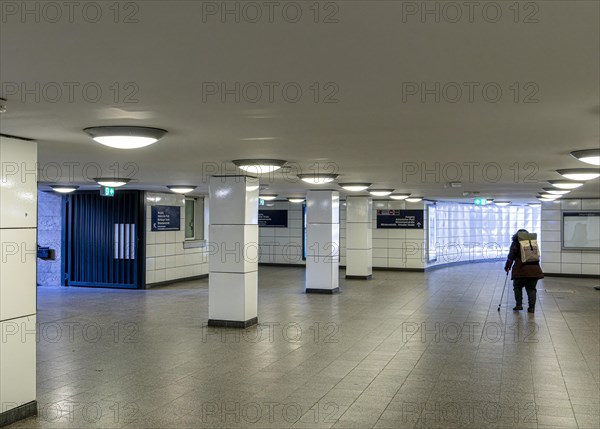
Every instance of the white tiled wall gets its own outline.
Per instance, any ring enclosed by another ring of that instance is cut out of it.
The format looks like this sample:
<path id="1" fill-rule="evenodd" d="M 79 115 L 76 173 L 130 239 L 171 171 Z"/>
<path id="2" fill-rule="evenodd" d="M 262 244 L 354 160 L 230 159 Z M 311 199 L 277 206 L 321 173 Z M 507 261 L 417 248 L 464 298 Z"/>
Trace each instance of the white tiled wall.
<path id="1" fill-rule="evenodd" d="M 205 247 L 184 248 L 185 236 L 184 228 L 185 204 L 185 197 L 181 195 L 162 193 L 146 192 L 145 199 L 146 221 L 146 285 L 162 282 L 183 279 L 208 274 L 208 261 Z M 151 209 L 149 209 L 153 205 L 181 206 L 181 231 L 169 231 L 151 232 Z"/>
<path id="2" fill-rule="evenodd" d="M 562 250 L 561 238 L 562 234 L 562 211 L 577 210 L 600 210 L 600 199 L 564 199 L 560 203 L 546 202 L 542 204 L 541 221 L 541 247 L 542 268 L 545 273 L 550 274 L 595 275 L 600 275 L 600 252 L 594 251 Z"/>
<path id="3" fill-rule="evenodd" d="M 377 229 L 376 224 L 376 210 L 419 210 L 424 208 L 424 202 L 412 203 L 401 201 L 373 201 L 373 228 L 372 232 L 373 240 L 373 268 L 382 268 L 425 269 L 425 243 L 426 229 Z M 345 215 L 343 228 L 345 233 Z"/>
<path id="4" fill-rule="evenodd" d="M 13 174 L 11 170 L 2 168 L 0 172 L 0 246 L 2 253 L 0 260 L 0 331 L 2 335 L 0 343 L 0 414 L 36 400 L 36 247 L 37 225 L 37 179 L 36 175 L 37 153 L 37 143 L 18 140 L 0 136 L 0 162 L 20 166 L 23 172 L 34 172 L 26 174 Z"/>
<path id="5" fill-rule="evenodd" d="M 268 210 L 272 209 L 283 210 L 288 210 L 288 228 L 281 228 L 259 227 L 260 258 L 258 262 L 263 263 L 294 264 L 305 265 L 305 261 L 302 260 L 302 204 L 292 203 L 284 201 L 276 201 L 264 206 L 259 207 L 260 210 Z"/>
<path id="6" fill-rule="evenodd" d="M 423 203 L 407 203 L 400 201 L 373 201 L 373 268 L 393 268 L 424 269 L 425 230 L 400 230 L 376 229 L 376 210 L 399 209 L 423 209 Z M 302 259 L 302 205 L 276 201 L 270 206 L 261 206 L 260 210 L 277 209 L 288 209 L 288 228 L 259 228 L 259 239 L 261 251 L 260 262 L 265 263 L 297 264 L 302 265 L 306 264 Z M 346 206 L 342 204 L 340 208 L 340 265 L 346 265 Z"/>

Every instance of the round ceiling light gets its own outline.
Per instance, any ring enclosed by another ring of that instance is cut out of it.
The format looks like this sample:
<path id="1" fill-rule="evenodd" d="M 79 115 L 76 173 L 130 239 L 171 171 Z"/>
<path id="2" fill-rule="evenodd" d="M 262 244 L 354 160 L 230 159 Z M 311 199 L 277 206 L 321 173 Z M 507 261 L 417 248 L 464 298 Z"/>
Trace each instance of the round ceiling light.
<path id="1" fill-rule="evenodd" d="M 339 186 L 348 191 L 355 192 L 363 191 L 370 187 L 372 183 L 357 182 L 353 182 L 351 183 L 340 183 Z"/>
<path id="2" fill-rule="evenodd" d="M 168 185 L 167 188 L 168 188 L 173 192 L 179 194 L 185 194 L 191 192 L 197 188 L 197 186 L 191 185 Z"/>
<path id="3" fill-rule="evenodd" d="M 369 190 L 369 193 L 374 196 L 383 197 L 391 195 L 394 191 L 394 189 L 371 189 L 373 190 Z"/>
<path id="4" fill-rule="evenodd" d="M 288 198 L 288 201 L 292 203 L 303 203 L 305 200 L 305 198 L 295 197 L 292 197 Z"/>
<path id="5" fill-rule="evenodd" d="M 586 181 L 594 179 L 600 177 L 600 170 L 591 168 L 576 168 L 574 169 L 565 169 L 557 170 L 557 173 L 568 179 L 578 181 Z"/>
<path id="6" fill-rule="evenodd" d="M 131 179 L 127 178 L 96 178 L 94 179 L 99 185 L 107 187 L 114 187 L 112 188 L 120 187 L 125 185 L 131 181 Z"/>
<path id="7" fill-rule="evenodd" d="M 541 207 L 541 204 L 539 203 L 530 203 L 528 204 L 530 207 L 537 208 Z"/>
<path id="8" fill-rule="evenodd" d="M 74 192 L 75 191 L 79 188 L 79 186 L 73 185 L 51 185 L 50 187 L 55 191 L 59 193 L 65 194 Z"/>
<path id="9" fill-rule="evenodd" d="M 558 195 L 564 195 L 569 193 L 571 191 L 569 190 L 564 190 L 552 188 L 546 187 L 548 188 L 543 188 L 543 192 L 544 191 L 549 194 Z"/>
<path id="10" fill-rule="evenodd" d="M 404 200 L 411 203 L 416 203 L 421 201 L 424 199 L 421 197 L 409 197 Z"/>
<path id="11" fill-rule="evenodd" d="M 501 207 L 507 206 L 511 205 L 512 202 L 510 201 L 496 201 L 494 204 Z"/>
<path id="12" fill-rule="evenodd" d="M 539 196 L 543 198 L 550 199 L 548 200 L 553 200 L 561 197 L 561 195 L 557 195 L 548 193 L 540 193 Z"/>
<path id="13" fill-rule="evenodd" d="M 120 149 L 135 149 L 144 147 L 152 144 L 156 142 L 168 132 L 163 129 L 146 127 L 130 126 L 101 126 L 99 127 L 93 127 L 85 128 L 83 131 L 90 135 L 94 141 L 107 146 Z"/>
<path id="14" fill-rule="evenodd" d="M 388 196 L 394 200 L 405 200 L 410 197 L 411 194 L 392 194 Z"/>
<path id="15" fill-rule="evenodd" d="M 571 151 L 571 155 L 577 159 L 588 164 L 596 165 L 596 166 L 600 165 L 600 149 L 589 149 L 587 150 L 580 150 L 572 152 Z"/>
<path id="16" fill-rule="evenodd" d="M 544 202 L 557 202 L 560 200 L 554 199 L 550 199 L 545 197 L 539 196 L 536 197 L 536 198 L 541 201 Z"/>
<path id="17" fill-rule="evenodd" d="M 278 195 L 276 194 L 261 194 L 260 193 L 259 198 L 264 200 L 267 201 L 272 201 L 276 199 Z"/>
<path id="18" fill-rule="evenodd" d="M 283 167 L 287 162 L 283 160 L 271 159 L 240 159 L 231 161 L 239 168 L 249 173 L 256 174 L 263 174 L 272 172 L 277 170 Z"/>
<path id="19" fill-rule="evenodd" d="M 307 183 L 314 184 L 323 184 L 333 182 L 338 176 L 337 174 L 315 173 L 308 173 L 306 174 L 298 174 L 297 177 L 303 181 Z"/>
<path id="20" fill-rule="evenodd" d="M 549 183 L 554 187 L 559 189 L 563 189 L 570 190 L 578 188 L 584 185 L 584 183 L 582 182 L 573 181 L 561 180 L 551 180 L 547 182 Z"/>

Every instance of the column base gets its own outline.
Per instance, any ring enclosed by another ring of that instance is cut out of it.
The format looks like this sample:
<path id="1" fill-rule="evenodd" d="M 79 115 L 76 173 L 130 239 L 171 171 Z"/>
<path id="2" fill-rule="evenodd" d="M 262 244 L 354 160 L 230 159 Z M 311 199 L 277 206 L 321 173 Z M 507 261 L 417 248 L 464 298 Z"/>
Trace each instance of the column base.
<path id="1" fill-rule="evenodd" d="M 244 329 L 258 324 L 258 317 L 253 318 L 245 321 L 234 321 L 226 320 L 208 319 L 208 326 L 213 327 L 218 327 L 233 328 Z"/>
<path id="2" fill-rule="evenodd" d="M 319 294 L 332 294 L 339 293 L 339 287 L 332 289 L 319 289 L 309 288 L 305 289 L 305 293 L 310 294 L 308 293 Z"/>
<path id="3" fill-rule="evenodd" d="M 345 278 L 347 279 L 366 280 L 370 280 L 374 277 L 373 276 L 372 274 L 368 275 L 346 275 Z"/>
<path id="4" fill-rule="evenodd" d="M 0 427 L 4 427 L 23 419 L 33 416 L 37 415 L 37 401 L 34 400 L 28 403 L 24 404 L 20 406 L 4 412 L 0 413 Z"/>

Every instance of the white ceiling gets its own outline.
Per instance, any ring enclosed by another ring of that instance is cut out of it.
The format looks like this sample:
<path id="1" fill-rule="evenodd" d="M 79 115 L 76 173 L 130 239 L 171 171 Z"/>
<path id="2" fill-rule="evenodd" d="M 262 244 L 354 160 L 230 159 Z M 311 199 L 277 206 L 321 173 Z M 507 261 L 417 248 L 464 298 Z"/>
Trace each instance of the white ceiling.
<path id="1" fill-rule="evenodd" d="M 72 24 L 65 15 L 58 23 L 4 15 L 0 33 L 0 96 L 8 99 L 8 111 L 0 116 L 0 132 L 37 140 L 44 181 L 69 181 L 69 163 L 80 163 L 73 168 L 76 183 L 86 184 L 85 174 L 95 177 L 97 164 L 107 176 L 130 161 L 137 166 L 132 187 L 157 190 L 168 184 L 189 183 L 199 185 L 198 192 L 206 192 L 206 177 L 217 164 L 221 173 L 236 173 L 231 160 L 241 158 L 283 158 L 308 173 L 313 165 L 334 165 L 341 181 L 365 181 L 434 199 L 461 198 L 462 191 L 480 191 L 482 196 L 523 201 L 532 199 L 548 179 L 560 179 L 554 169 L 586 166 L 568 155 L 573 150 L 600 146 L 600 3 L 596 1 L 538 1 L 537 23 L 514 23 L 510 3 L 501 1 L 503 16 L 497 24 L 486 22 L 477 8 L 472 24 L 466 18 L 454 24 L 401 15 L 404 2 L 382 1 L 339 1 L 338 23 L 314 24 L 309 2 L 300 2 L 304 17 L 296 24 L 286 22 L 276 10 L 273 24 L 265 18 L 259 23 L 235 22 L 201 14 L 204 2 L 176 1 L 138 2 L 137 23 L 115 23 L 108 3 L 103 2 L 103 18 L 96 24 L 86 22 L 76 9 Z M 460 82 L 497 83 L 504 91 L 499 103 L 486 102 L 476 89 L 474 102 L 435 103 L 430 96 L 425 104 L 416 96 L 401 100 L 404 82 Z M 286 102 L 276 90 L 274 103 L 264 96 L 260 103 L 222 101 L 215 95 L 203 102 L 203 86 L 207 82 L 243 83 L 256 82 L 298 83 L 305 92 L 298 103 Z M 140 125 L 166 128 L 170 133 L 154 146 L 134 151 L 120 151 L 95 144 L 81 129 L 101 125 Z M 280 175 L 262 180 L 283 197 L 301 194 L 309 187 Z M 339 86 L 338 103 L 313 103 L 310 84 L 332 82 Z M 522 99 L 527 91 L 522 86 L 531 81 L 538 87 L 537 103 L 514 103 L 510 85 L 520 81 Z M 37 82 L 48 90 L 47 97 L 8 93 L 15 83 L 33 88 Z M 455 164 L 474 163 L 472 179 L 467 166 L 461 165 L 463 188 L 450 190 L 443 185 L 456 174 Z M 97 84 L 104 91 L 99 102 L 87 102 L 80 89 L 87 83 Z M 578 197 L 597 196 L 600 191 L 598 179 L 570 195 Z M 138 88 L 134 103 L 122 103 L 128 81 Z M 57 103 L 51 102 L 53 81 L 65 90 Z M 413 167 L 441 172 L 439 176 L 406 173 Z M 78 84 L 72 103 L 68 98 L 65 81 Z M 121 85 L 120 99 L 115 102 L 111 86 L 115 81 Z M 55 180 L 57 164 L 61 166 L 61 180 Z M 496 162 L 503 170 L 496 183 Z M 515 181 L 515 163 L 521 168 Z"/>

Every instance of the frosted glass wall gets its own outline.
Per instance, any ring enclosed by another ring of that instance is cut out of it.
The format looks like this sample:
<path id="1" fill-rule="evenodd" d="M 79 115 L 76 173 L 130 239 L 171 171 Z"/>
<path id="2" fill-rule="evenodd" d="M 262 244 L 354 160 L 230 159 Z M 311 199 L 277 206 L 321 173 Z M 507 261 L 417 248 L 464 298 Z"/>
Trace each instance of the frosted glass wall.
<path id="1" fill-rule="evenodd" d="M 428 251 L 429 265 L 501 258 L 506 256 L 511 243 L 511 237 L 519 229 L 523 229 L 540 234 L 541 218 L 541 211 L 539 207 L 521 206 L 514 206 L 500 207 L 494 205 L 484 206 L 477 206 L 469 204 L 437 202 L 428 217 L 430 229 L 433 225 L 436 234 L 429 234 Z"/>

